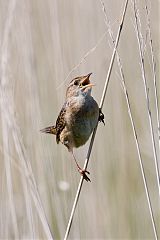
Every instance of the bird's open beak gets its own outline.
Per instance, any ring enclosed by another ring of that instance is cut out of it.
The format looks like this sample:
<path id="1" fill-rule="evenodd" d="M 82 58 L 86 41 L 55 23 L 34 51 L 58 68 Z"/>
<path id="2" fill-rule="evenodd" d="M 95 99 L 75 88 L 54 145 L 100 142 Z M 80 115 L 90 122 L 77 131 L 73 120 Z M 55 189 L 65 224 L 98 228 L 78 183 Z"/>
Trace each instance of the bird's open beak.
<path id="1" fill-rule="evenodd" d="M 95 86 L 95 84 L 90 83 L 90 79 L 89 78 L 92 73 L 89 73 L 89 74 L 85 76 L 82 80 L 80 84 L 81 84 L 81 89 L 84 89 L 90 87 Z"/>

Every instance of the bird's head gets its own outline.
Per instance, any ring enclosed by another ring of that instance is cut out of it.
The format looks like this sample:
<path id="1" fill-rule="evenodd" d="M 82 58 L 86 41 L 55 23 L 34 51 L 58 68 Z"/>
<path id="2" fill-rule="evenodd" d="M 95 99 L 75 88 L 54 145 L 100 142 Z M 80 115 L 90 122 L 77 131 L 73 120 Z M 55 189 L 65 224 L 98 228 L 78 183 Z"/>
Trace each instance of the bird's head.
<path id="1" fill-rule="evenodd" d="M 91 83 L 89 78 L 92 73 L 90 73 L 85 76 L 77 77 L 72 80 L 69 85 L 66 92 L 66 98 L 73 96 L 77 96 L 81 94 L 86 95 L 91 94 L 92 85 L 93 86 L 95 85 Z"/>

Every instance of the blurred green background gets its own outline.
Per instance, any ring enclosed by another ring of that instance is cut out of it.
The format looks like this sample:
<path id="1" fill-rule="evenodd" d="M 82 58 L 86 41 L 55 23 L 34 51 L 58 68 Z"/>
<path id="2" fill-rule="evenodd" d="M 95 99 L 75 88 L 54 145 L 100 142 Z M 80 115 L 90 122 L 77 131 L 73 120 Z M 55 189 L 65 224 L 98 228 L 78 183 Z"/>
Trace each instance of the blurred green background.
<path id="1" fill-rule="evenodd" d="M 100 102 L 101 97 L 113 49 L 113 45 L 108 33 L 104 36 L 107 30 L 102 6 L 100 1 L 62 0 L 36 0 L 32 1 L 0 0 L 0 62 L 1 83 L 0 98 L 1 102 L 0 157 L 0 239 L 48 239 L 47 231 L 44 222 L 40 220 L 40 213 L 43 212 L 38 201 L 37 189 L 46 215 L 47 220 L 55 239 L 63 239 L 80 177 L 66 148 L 61 144 L 57 145 L 54 136 L 41 134 L 39 130 L 54 123 L 64 101 L 67 83 L 74 77 L 92 72 L 91 81 L 96 84 L 92 92 L 96 100 Z M 120 80 L 119 69 L 115 60 L 103 110 L 105 117 L 106 125 L 99 124 L 88 168 L 90 172 L 91 183 L 84 182 L 70 233 L 70 239 L 154 239 L 153 231 L 141 174 L 135 142 L 129 117 L 125 98 Z M 145 95 L 140 66 L 140 62 L 132 4 L 130 0 L 118 49 L 122 63 L 127 87 L 143 160 L 157 228 L 160 236 L 160 204 L 156 179 L 150 131 L 148 119 Z M 137 1 L 141 22 L 141 30 L 146 43 L 145 60 L 145 68 L 149 90 L 150 104 L 152 113 L 157 152 L 159 157 L 158 141 L 152 70 L 151 65 L 151 56 L 148 38 L 147 21 L 145 7 L 146 1 Z M 152 36 L 156 65 L 158 91 L 160 86 L 159 81 L 159 0 L 147 2 L 150 14 Z M 104 2 L 114 37 L 116 36 L 122 12 L 124 1 L 112 0 L 114 1 L 105 0 Z M 81 166 L 83 166 L 89 143 L 74 152 Z M 33 183 L 33 174 L 35 179 Z"/>

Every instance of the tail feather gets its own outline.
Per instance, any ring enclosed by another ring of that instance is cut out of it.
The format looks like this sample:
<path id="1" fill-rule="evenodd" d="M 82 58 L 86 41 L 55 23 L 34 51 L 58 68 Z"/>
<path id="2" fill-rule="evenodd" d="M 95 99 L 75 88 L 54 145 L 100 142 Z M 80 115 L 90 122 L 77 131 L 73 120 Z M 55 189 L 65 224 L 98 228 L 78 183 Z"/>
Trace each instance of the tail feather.
<path id="1" fill-rule="evenodd" d="M 56 135 L 57 131 L 56 132 L 56 127 L 54 126 L 49 126 L 51 127 L 47 127 L 45 128 L 40 130 L 41 132 L 46 133 L 52 134 Z"/>

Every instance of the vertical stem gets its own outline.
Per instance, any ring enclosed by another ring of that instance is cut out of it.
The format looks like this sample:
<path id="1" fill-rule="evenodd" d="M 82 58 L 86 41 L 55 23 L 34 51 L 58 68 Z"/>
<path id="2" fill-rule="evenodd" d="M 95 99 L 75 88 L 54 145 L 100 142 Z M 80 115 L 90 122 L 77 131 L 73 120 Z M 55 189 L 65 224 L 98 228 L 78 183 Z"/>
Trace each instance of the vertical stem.
<path id="1" fill-rule="evenodd" d="M 154 54 L 153 44 L 151 30 L 149 14 L 147 3 L 147 0 L 146 1 L 146 7 L 145 5 L 146 11 L 148 27 L 149 39 L 150 53 L 151 51 L 152 65 L 153 80 L 154 86 L 155 102 L 156 112 L 156 116 L 158 132 L 158 136 L 159 150 L 159 154 L 160 152 L 160 115 L 159 111 L 158 94 L 157 86 L 156 69 L 156 64 Z"/>
<path id="2" fill-rule="evenodd" d="M 118 29 L 116 40 L 112 55 L 106 79 L 100 103 L 99 107 L 102 109 L 104 102 L 106 94 L 108 87 L 109 82 L 115 58 L 116 51 L 119 41 L 122 30 L 125 17 L 128 4 L 128 0 L 126 0 L 124 6 L 124 8 L 121 19 Z M 64 240 L 67 240 L 71 227 L 74 215 L 79 198 L 83 183 L 83 177 L 81 177 L 78 187 L 77 191 L 72 208 L 66 231 L 64 238 Z M 86 160 L 85 159 L 84 169 L 86 169 L 88 165 L 89 160 L 93 145 L 96 133 L 97 128 L 98 126 L 98 122 L 97 125 L 94 130 L 92 136 L 89 147 Z"/>
<path id="3" fill-rule="evenodd" d="M 153 124 L 150 107 L 149 96 L 149 90 L 147 86 L 147 82 L 146 77 L 144 63 L 144 59 L 142 47 L 141 33 L 139 27 L 138 21 L 140 21 L 139 18 L 137 11 L 138 11 L 137 7 L 136 0 L 133 0 L 133 6 L 135 21 L 137 37 L 139 50 L 140 60 L 143 83 L 144 83 L 145 94 L 147 105 L 147 110 L 149 122 L 151 135 L 152 144 L 154 159 L 156 174 L 157 183 L 158 187 L 159 196 L 160 198 L 160 178 L 158 162 L 157 154 L 156 149 L 155 139 L 154 135 Z"/>
<path id="4" fill-rule="evenodd" d="M 147 183 L 147 179 L 146 179 L 144 167 L 141 154 L 140 147 L 138 139 L 135 125 L 134 120 L 132 114 L 129 97 L 128 92 L 126 86 L 124 74 L 122 66 L 120 57 L 117 50 L 116 50 L 117 62 L 119 68 L 122 85 L 125 96 L 128 109 L 128 114 L 130 119 L 134 137 L 136 145 L 137 151 L 140 167 L 141 173 L 146 195 L 148 206 L 152 224 L 154 235 L 156 240 L 158 239 L 158 236 L 155 221 L 152 206 L 149 191 Z M 100 0 L 102 6 L 106 21 L 109 34 L 114 45 L 114 38 L 112 32 L 107 16 L 105 7 L 103 2 Z"/>

